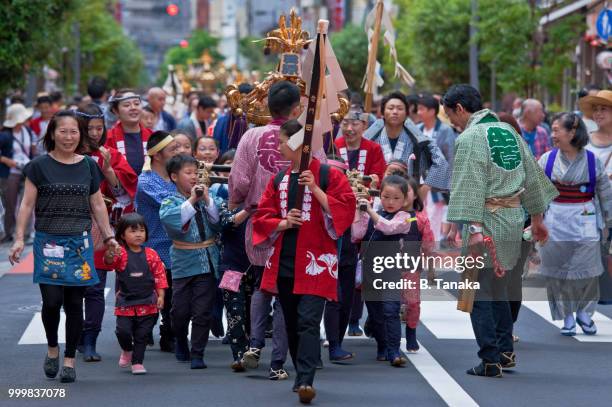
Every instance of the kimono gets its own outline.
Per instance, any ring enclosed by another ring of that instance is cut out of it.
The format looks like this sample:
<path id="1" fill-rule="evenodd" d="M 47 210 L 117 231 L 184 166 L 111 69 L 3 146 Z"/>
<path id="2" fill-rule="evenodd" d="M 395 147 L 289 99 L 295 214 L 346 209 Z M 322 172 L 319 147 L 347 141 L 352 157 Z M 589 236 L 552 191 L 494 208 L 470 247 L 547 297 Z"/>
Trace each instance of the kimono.
<path id="1" fill-rule="evenodd" d="M 134 202 L 137 212 L 143 216 L 147 221 L 148 231 L 148 239 L 144 246 L 153 248 L 159 255 L 167 269 L 171 269 L 172 265 L 170 255 L 170 248 L 172 243 L 162 225 L 159 216 L 159 211 L 162 201 L 167 197 L 176 193 L 176 188 L 173 183 L 164 179 L 154 171 L 144 171 L 138 178 L 136 197 Z"/>
<path id="2" fill-rule="evenodd" d="M 219 262 L 219 250 L 216 244 L 218 230 L 219 216 L 218 211 L 213 199 L 210 199 L 210 203 L 206 208 L 202 202 L 197 203 L 194 208 L 183 195 L 177 193 L 162 200 L 159 212 L 159 218 L 168 236 L 173 242 L 170 251 L 172 266 L 172 280 L 202 274 L 215 273 Z M 212 241 L 208 247 L 190 249 L 178 248 L 181 242 L 188 244 L 200 243 L 206 241 Z M 199 210 L 202 214 L 205 236 L 202 236 L 197 223 L 196 215 Z"/>
<path id="3" fill-rule="evenodd" d="M 538 273 L 547 277 L 572 280 L 596 277 L 603 273 L 600 250 L 601 231 L 608 225 L 612 225 L 612 188 L 601 163 L 592 152 L 582 149 L 572 162 L 560 151 L 556 149 L 545 153 L 538 162 L 557 187 L 561 194 L 547 209 L 544 222 L 549 232 L 549 241 L 538 249 L 542 261 Z M 595 184 L 593 191 L 588 192 L 589 174 L 588 154 L 593 154 L 591 159 Z M 580 190 L 573 194 L 570 190 L 571 186 L 580 186 Z"/>
<path id="4" fill-rule="evenodd" d="M 335 145 L 340 155 L 351 170 L 355 169 L 359 170 L 362 175 L 376 174 L 382 182 L 386 166 L 386 162 L 381 149 L 378 144 L 362 137 L 359 149 L 358 157 L 356 165 L 351 165 L 344 137 L 341 137 L 335 140 Z"/>
<path id="5" fill-rule="evenodd" d="M 398 159 L 406 163 L 409 171 L 409 175 L 416 175 L 417 169 L 419 174 L 423 179 L 423 183 L 440 190 L 448 190 L 451 171 L 448 163 L 445 159 L 437 145 L 431 142 L 432 140 L 424 136 L 422 133 L 410 119 L 406 120 L 396 145 L 394 149 L 391 148 L 391 144 L 387 135 L 385 125 L 383 119 L 378 119 L 365 131 L 364 138 L 368 139 L 380 145 L 385 159 L 387 163 L 393 159 Z M 416 160 L 415 153 L 415 147 L 409 132 L 418 144 L 421 152 L 419 162 L 420 163 L 410 162 Z"/>
<path id="6" fill-rule="evenodd" d="M 117 122 L 108 132 L 107 136 L 107 140 L 105 144 L 106 148 L 111 148 L 116 150 L 120 153 L 126 158 L 127 158 L 126 154 L 125 139 L 124 131 L 121 122 Z M 147 143 L 152 131 L 146 128 L 141 124 L 140 127 L 140 134 L 142 142 L 143 152 L 144 157 L 146 158 L 147 147 Z"/>
<path id="7" fill-rule="evenodd" d="M 142 248 L 145 252 L 146 260 L 155 283 L 155 289 L 164 289 L 168 288 L 165 269 L 163 263 L 156 252 L 152 249 L 148 248 Z M 115 306 L 115 316 L 135 316 L 156 315 L 158 312 L 157 303 L 128 306 Z M 113 262 L 109 267 L 118 273 L 122 273 L 126 270 L 128 259 L 127 249 L 123 248 L 120 256 L 116 256 L 113 260 Z M 119 290 L 119 285 L 116 285 L 116 290 Z"/>
<path id="8" fill-rule="evenodd" d="M 136 193 L 138 178 L 134 171 L 123 156 L 116 149 L 108 148 L 110 155 L 110 165 L 113 169 L 119 181 L 119 186 L 116 188 L 111 187 L 106 178 L 101 183 L 100 188 L 103 195 L 111 200 L 113 204 L 110 209 L 111 224 L 113 219 L 118 220 L 122 213 L 128 213 L 134 210 L 133 203 Z M 103 260 L 105 249 L 95 251 L 94 257 L 96 269 L 107 270 L 112 270 Z M 101 170 L 104 166 L 103 157 L 99 150 L 90 153 L 90 155 L 97 163 Z"/>
<path id="9" fill-rule="evenodd" d="M 293 293 L 313 295 L 337 301 L 337 285 L 338 269 L 336 240 L 346 231 L 351 224 L 356 203 L 356 199 L 345 175 L 334 168 L 329 168 L 328 185 L 325 192 L 329 203 L 330 213 L 324 213 L 318 201 L 307 188 L 305 189 L 302 213 L 303 224 L 298 231 L 295 252 L 294 283 Z M 287 204 L 289 187 L 289 168 L 277 188 L 273 178 L 269 181 L 258 208 L 253 217 L 253 245 L 265 248 L 268 255 L 261 284 L 261 290 L 273 293 L 277 292 L 276 283 L 279 271 L 280 254 L 283 247 L 284 232 L 276 232 L 279 223 L 283 220 L 290 209 Z M 316 183 L 320 186 L 320 161 L 313 158 L 308 168 L 314 173 Z"/>
<path id="10" fill-rule="evenodd" d="M 518 259 L 525 217 L 523 207 L 531 215 L 543 213 L 558 192 L 537 164 L 527 145 L 510 125 L 499 121 L 496 115 L 489 109 L 484 109 L 472 115 L 465 129 L 457 139 L 447 221 L 462 223 L 478 222 L 484 224 L 483 234 L 492 238 L 499 264 L 505 270 L 511 270 Z M 524 187 L 524 191 L 520 196 L 521 208 L 503 208 L 493 211 L 485 209 L 486 199 L 495 197 L 499 198 L 512 196 Z M 464 228 L 464 251 L 467 251 L 468 235 L 467 228 Z"/>

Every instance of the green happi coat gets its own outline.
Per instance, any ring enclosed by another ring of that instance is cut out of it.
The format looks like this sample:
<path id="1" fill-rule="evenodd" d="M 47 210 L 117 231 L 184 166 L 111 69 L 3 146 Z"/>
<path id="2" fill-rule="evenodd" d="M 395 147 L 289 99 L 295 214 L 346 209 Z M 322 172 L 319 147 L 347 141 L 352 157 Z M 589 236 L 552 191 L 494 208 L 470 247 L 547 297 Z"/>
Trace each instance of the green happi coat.
<path id="1" fill-rule="evenodd" d="M 448 214 L 448 221 L 464 223 L 477 222 L 484 224 L 484 234 L 491 237 L 495 245 L 499 264 L 506 270 L 512 269 L 518 259 L 525 216 L 524 210 L 533 215 L 543 213 L 554 197 L 558 195 L 557 190 L 538 165 L 528 147 L 511 125 L 500 121 L 492 111 L 485 109 L 472 114 L 466 128 L 456 141 L 455 157 Z M 495 197 L 510 197 L 522 188 L 526 189 L 521 196 L 522 208 L 501 208 L 492 213 L 485 208 L 485 199 Z M 464 229 L 463 241 L 465 250 L 468 240 L 467 228 Z"/>

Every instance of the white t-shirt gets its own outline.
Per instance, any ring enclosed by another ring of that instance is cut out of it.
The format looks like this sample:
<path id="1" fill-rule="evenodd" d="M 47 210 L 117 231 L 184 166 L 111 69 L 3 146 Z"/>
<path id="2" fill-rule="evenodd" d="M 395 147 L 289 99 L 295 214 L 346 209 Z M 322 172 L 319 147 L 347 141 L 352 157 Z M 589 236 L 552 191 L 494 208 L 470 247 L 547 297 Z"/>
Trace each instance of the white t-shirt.
<path id="1" fill-rule="evenodd" d="M 605 146 L 601 146 L 594 144 L 590 141 L 585 148 L 593 152 L 595 155 L 601 162 L 605 167 L 606 172 L 609 178 L 612 182 L 612 144 Z"/>

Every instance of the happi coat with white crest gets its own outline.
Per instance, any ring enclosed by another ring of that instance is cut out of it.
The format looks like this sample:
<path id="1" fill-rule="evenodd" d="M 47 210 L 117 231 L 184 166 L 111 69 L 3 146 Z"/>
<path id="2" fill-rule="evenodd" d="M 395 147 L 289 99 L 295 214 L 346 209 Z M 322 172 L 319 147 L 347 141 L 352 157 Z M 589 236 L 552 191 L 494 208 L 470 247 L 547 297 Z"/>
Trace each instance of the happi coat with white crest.
<path id="1" fill-rule="evenodd" d="M 295 255 L 294 282 L 294 294 L 316 295 L 331 300 L 337 300 L 337 279 L 338 275 L 337 240 L 350 226 L 352 222 L 356 203 L 356 199 L 345 175 L 338 170 L 329 167 L 326 191 L 330 213 L 325 213 L 318 201 L 307 188 L 305 189 L 302 213 L 303 224 L 299 227 Z M 278 226 L 291 208 L 287 208 L 287 198 L 289 177 L 291 169 L 287 168 L 283 180 L 276 188 L 273 177 L 269 182 L 260 202 L 258 209 L 253 218 L 253 245 L 270 247 L 269 255 L 261 282 L 261 289 L 271 293 L 277 293 L 276 283 L 279 270 L 279 259 L 283 243 L 284 232 L 276 232 Z M 312 159 L 309 168 L 314 175 L 316 184 L 320 186 L 320 160 Z"/>
<path id="2" fill-rule="evenodd" d="M 384 173 L 386 168 L 386 162 L 381 147 L 376 143 L 362 137 L 360 141 L 358 157 L 355 167 L 350 160 L 349 151 L 344 137 L 341 137 L 335 140 L 335 146 L 340 155 L 351 170 L 357 169 L 361 174 L 366 176 L 374 174 L 378 176 L 381 181 L 384 177 Z"/>

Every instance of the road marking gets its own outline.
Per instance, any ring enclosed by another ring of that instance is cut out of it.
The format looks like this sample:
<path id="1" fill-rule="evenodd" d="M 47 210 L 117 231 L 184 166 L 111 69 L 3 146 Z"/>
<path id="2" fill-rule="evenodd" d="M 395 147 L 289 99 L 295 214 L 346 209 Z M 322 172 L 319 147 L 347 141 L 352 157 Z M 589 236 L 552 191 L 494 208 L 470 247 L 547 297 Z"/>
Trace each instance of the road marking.
<path id="1" fill-rule="evenodd" d="M 595 322 L 598 330 L 596 335 L 584 335 L 578 324 L 576 329 L 577 335 L 573 337 L 573 338 L 581 342 L 591 342 L 608 343 L 612 342 L 612 319 L 596 311 L 592 317 Z M 551 316 L 549 304 L 547 301 L 523 301 L 522 305 L 527 307 L 545 320 L 553 325 L 558 329 L 560 329 L 562 325 L 562 321 L 554 321 Z"/>
<path id="2" fill-rule="evenodd" d="M 439 339 L 475 339 L 470 319 L 468 313 L 457 310 L 457 302 L 454 298 L 453 300 L 439 300 L 421 301 L 421 311 L 420 320 L 434 336 Z"/>
<path id="3" fill-rule="evenodd" d="M 459 406 L 457 407 L 479 406 L 467 393 L 448 373 L 436 360 L 423 345 L 419 342 L 420 350 L 414 354 L 406 354 L 407 358 L 422 376 L 444 401 L 448 405 L 452 407 Z M 401 349 L 406 349 L 406 341 L 404 337 L 401 340 Z"/>
<path id="4" fill-rule="evenodd" d="M 20 345 L 45 344 L 47 343 L 46 336 L 42 319 L 41 312 L 36 312 L 33 316 L 28 326 L 24 332 L 18 343 Z M 65 314 L 63 310 L 60 313 L 60 320 L 58 330 L 58 343 L 65 343 Z M 106 298 L 111 289 L 109 288 L 105 288 L 104 293 L 104 297 Z"/>

